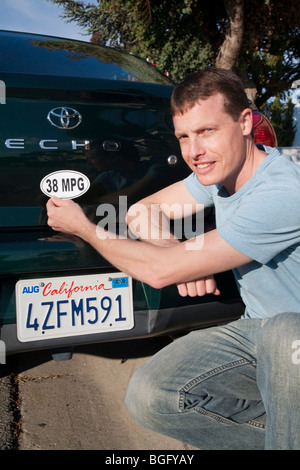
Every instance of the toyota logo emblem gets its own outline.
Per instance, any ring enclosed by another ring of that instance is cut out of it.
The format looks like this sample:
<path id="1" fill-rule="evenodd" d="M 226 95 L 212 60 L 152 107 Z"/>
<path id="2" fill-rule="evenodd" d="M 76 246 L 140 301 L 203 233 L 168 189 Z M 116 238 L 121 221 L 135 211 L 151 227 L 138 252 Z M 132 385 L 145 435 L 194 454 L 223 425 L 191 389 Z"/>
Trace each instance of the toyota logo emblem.
<path id="1" fill-rule="evenodd" d="M 51 124 L 57 128 L 62 129 L 73 129 L 79 126 L 82 121 L 82 117 L 80 113 L 76 110 L 72 108 L 66 107 L 58 107 L 51 110 L 48 114 L 47 118 Z"/>

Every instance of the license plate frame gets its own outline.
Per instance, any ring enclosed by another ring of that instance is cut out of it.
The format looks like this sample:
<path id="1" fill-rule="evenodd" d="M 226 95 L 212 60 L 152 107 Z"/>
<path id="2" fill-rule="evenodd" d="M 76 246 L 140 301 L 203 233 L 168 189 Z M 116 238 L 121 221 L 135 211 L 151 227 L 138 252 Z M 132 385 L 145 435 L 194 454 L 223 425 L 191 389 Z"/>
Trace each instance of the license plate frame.
<path id="1" fill-rule="evenodd" d="M 113 273 L 52 277 L 33 279 L 22 279 L 17 282 L 15 288 L 17 324 L 17 337 L 20 342 L 40 341 L 75 336 L 95 334 L 128 330 L 134 328 L 134 318 L 132 284 L 132 278 L 121 272 Z"/>

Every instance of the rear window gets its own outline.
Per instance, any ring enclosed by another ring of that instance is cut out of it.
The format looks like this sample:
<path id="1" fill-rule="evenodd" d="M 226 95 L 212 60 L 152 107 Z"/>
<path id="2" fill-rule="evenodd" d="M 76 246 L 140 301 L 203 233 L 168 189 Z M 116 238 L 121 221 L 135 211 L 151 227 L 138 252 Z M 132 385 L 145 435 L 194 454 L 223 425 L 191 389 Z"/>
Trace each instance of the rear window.
<path id="1" fill-rule="evenodd" d="M 136 81 L 155 84 L 172 85 L 171 81 L 157 69 L 142 59 L 125 52 L 115 49 L 96 45 L 85 42 L 51 37 L 4 32 L 0 33 L 0 72 L 23 74 L 29 74 L 94 78 L 114 80 Z"/>

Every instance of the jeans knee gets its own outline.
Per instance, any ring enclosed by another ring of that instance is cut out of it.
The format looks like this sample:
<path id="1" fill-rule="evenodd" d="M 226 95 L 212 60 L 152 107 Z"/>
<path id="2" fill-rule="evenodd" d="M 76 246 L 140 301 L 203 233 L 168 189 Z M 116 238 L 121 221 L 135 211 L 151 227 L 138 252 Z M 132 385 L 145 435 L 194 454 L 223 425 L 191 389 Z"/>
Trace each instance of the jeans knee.
<path id="1" fill-rule="evenodd" d="M 280 339 L 280 344 L 291 339 L 295 334 L 299 332 L 300 322 L 300 315 L 297 313 L 283 313 L 275 316 L 269 319 L 267 319 L 263 325 L 261 338 L 265 342 L 276 345 Z"/>
<path id="2" fill-rule="evenodd" d="M 272 355 L 279 351 L 283 352 L 285 350 L 291 350 L 292 344 L 296 339 L 300 340 L 300 314 L 296 313 L 281 313 L 265 321 L 258 337 L 258 350 L 262 349 Z"/>
<path id="3" fill-rule="evenodd" d="M 162 427 L 168 413 L 178 413 L 179 401 L 178 392 L 171 390 L 165 382 L 164 377 L 159 378 L 159 374 L 155 373 L 147 363 L 136 371 L 132 377 L 129 384 L 125 400 L 125 404 L 130 414 L 139 424 L 148 429 L 156 431 Z"/>
<path id="4" fill-rule="evenodd" d="M 136 419 L 136 417 L 139 413 L 139 409 L 144 407 L 145 405 L 142 404 L 142 402 L 145 397 L 144 393 L 141 392 L 140 382 L 142 383 L 139 378 L 140 374 L 140 370 L 138 370 L 132 377 L 129 383 L 125 400 L 125 404 L 130 414 Z"/>
<path id="5" fill-rule="evenodd" d="M 142 425 L 147 428 L 151 428 L 149 422 L 151 422 L 151 416 L 156 407 L 155 405 L 155 401 L 158 394 L 154 388 L 154 384 L 149 377 L 142 367 L 142 368 L 138 369 L 132 377 L 129 384 L 125 400 L 125 404 L 131 416 Z"/>

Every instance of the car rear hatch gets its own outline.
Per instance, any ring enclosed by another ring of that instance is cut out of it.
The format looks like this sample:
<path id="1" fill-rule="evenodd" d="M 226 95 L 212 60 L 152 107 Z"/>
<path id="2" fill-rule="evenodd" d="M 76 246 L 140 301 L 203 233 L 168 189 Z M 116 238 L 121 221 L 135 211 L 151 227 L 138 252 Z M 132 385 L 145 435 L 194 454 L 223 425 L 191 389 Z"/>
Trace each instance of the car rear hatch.
<path id="1" fill-rule="evenodd" d="M 5 85 L 5 105 L 0 106 L 1 119 L 0 140 L 0 324 L 8 327 L 16 321 L 16 304 L 15 287 L 20 280 L 29 282 L 22 285 L 23 292 L 31 294 L 52 277 L 89 276 L 115 273 L 115 269 L 88 245 L 76 238 L 53 232 L 47 225 L 46 202 L 52 194 L 74 198 L 95 223 L 107 221 L 109 229 L 119 231 L 125 229 L 125 215 L 129 206 L 143 197 L 186 176 L 190 171 L 179 156 L 179 146 L 174 136 L 169 107 L 172 84 L 153 67 L 130 55 L 80 42 L 48 37 L 0 32 L 1 53 L 0 62 L 0 79 Z M 213 299 L 179 299 L 175 285 L 161 292 L 133 280 L 133 300 L 136 323 L 132 333 L 117 331 L 101 335 L 101 339 L 106 340 L 160 333 L 196 326 L 200 323 L 197 303 L 207 303 L 207 308 L 202 311 L 208 323 L 213 317 L 209 304 Z M 2 328 L 8 352 L 34 348 L 30 342 L 20 344 L 11 333 Z M 67 345 L 71 340 L 58 338 L 52 341 L 40 340 L 34 343 L 35 348 Z M 27 322 L 32 332 L 37 325 L 27 305 Z M 161 317 L 157 315 L 159 307 L 167 313 Z M 82 336 L 81 342 L 92 342 L 92 339 Z M 64 316 L 64 311 L 57 315 L 57 323 Z M 88 306 L 90 312 L 96 312 L 91 302 Z M 123 283 L 122 278 L 117 277 L 116 283 Z M 79 303 L 75 314 L 80 316 Z M 191 310 L 186 309 L 187 304 L 194 306 Z M 181 310 L 185 310 L 185 323 Z M 124 320 L 120 312 L 118 320 Z M 104 311 L 109 310 L 104 304 Z M 228 298 L 232 295 L 229 289 Z"/>
<path id="2" fill-rule="evenodd" d="M 179 151 L 173 132 L 169 108 L 169 101 L 172 88 L 171 83 L 150 65 L 128 54 L 75 41 L 1 32 L 0 78 L 5 85 L 6 104 L 1 106 L 0 167 L 0 270 L 2 279 L 1 314 L 3 323 L 15 322 L 15 308 L 14 287 L 19 279 L 56 275 L 98 273 L 114 270 L 111 266 L 90 247 L 74 237 L 58 235 L 48 228 L 45 204 L 52 193 L 64 197 L 59 189 L 77 201 L 96 224 L 107 215 L 97 207 L 111 208 L 113 216 L 109 228 L 124 229 L 126 211 L 130 205 L 146 195 L 182 177 L 187 171 L 178 157 Z M 144 302 L 136 308 L 148 306 Z"/>

